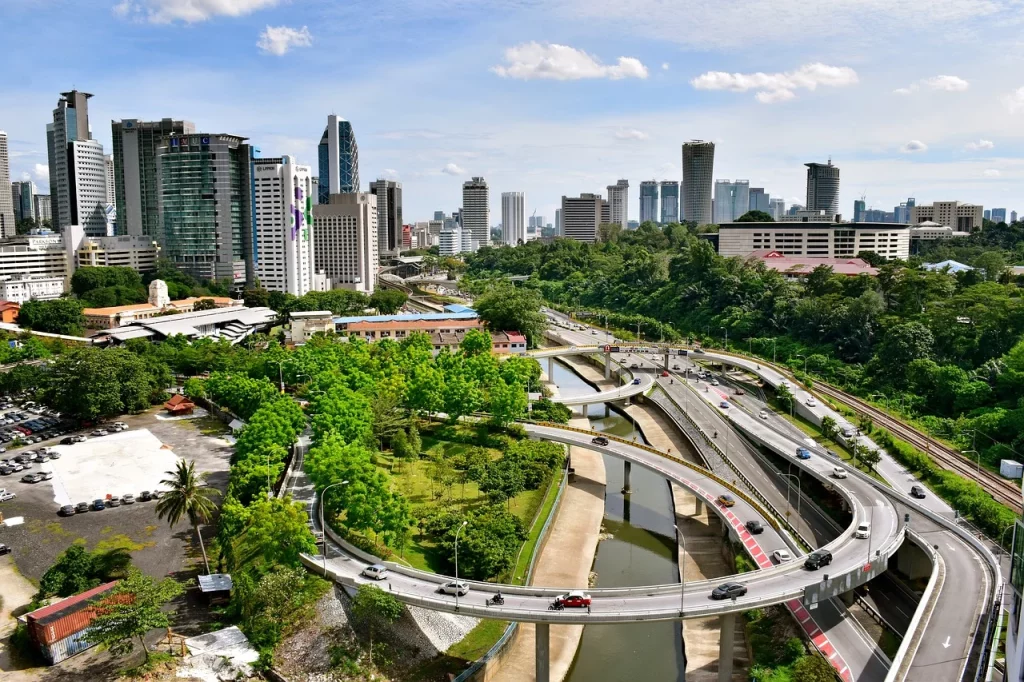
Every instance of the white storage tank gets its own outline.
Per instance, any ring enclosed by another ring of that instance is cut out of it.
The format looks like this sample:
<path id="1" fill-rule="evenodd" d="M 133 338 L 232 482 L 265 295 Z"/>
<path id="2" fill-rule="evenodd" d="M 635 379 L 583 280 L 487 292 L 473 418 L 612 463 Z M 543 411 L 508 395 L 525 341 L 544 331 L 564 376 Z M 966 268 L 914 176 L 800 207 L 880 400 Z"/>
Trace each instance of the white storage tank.
<path id="1" fill-rule="evenodd" d="M 1011 479 L 1021 479 L 1024 474 L 1024 464 L 1013 460 L 1004 459 L 1000 461 L 1000 472 L 1001 476 Z"/>

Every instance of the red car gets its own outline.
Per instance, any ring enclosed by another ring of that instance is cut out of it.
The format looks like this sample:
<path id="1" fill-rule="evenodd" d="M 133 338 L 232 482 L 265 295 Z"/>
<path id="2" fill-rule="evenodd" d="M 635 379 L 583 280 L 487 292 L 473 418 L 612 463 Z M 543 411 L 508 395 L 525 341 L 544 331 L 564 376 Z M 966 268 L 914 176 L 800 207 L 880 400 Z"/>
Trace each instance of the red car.
<path id="1" fill-rule="evenodd" d="M 568 593 L 557 597 L 555 601 L 565 607 L 571 608 L 576 607 L 580 608 L 591 606 L 591 596 L 583 591 L 572 591 Z"/>
<path id="2" fill-rule="evenodd" d="M 667 370 L 663 370 L 661 374 L 662 377 L 667 377 L 669 376 L 669 372 Z"/>

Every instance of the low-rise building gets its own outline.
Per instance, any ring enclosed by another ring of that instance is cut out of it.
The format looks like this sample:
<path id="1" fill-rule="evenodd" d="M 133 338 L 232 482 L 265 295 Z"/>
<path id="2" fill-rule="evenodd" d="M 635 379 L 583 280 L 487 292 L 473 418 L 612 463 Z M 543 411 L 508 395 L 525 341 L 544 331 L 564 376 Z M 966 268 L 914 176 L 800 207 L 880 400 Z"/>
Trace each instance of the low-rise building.
<path id="1" fill-rule="evenodd" d="M 910 254 L 910 240 L 909 225 L 884 223 L 838 223 L 824 221 L 820 222 L 769 222 L 725 223 L 719 226 L 717 252 L 725 257 L 736 256 L 745 258 L 759 251 L 776 251 L 785 256 L 829 258 L 844 258 L 853 257 L 862 252 L 873 252 L 887 259 L 908 259 Z"/>
<path id="2" fill-rule="evenodd" d="M 214 308 L 230 308 L 243 306 L 243 300 L 226 297 L 194 297 L 173 301 L 168 298 L 166 283 L 161 280 L 154 280 L 149 287 L 149 301 L 145 303 L 99 308 L 86 308 L 82 311 L 89 329 L 111 329 L 138 321 L 177 314 L 193 312 L 200 301 L 211 301 Z"/>
<path id="3" fill-rule="evenodd" d="M 927 221 L 950 226 L 957 231 L 972 232 L 983 229 L 983 222 L 984 210 L 982 205 L 963 203 L 956 201 L 942 201 L 910 207 L 910 224 L 919 224 Z"/>
<path id="4" fill-rule="evenodd" d="M 873 276 L 878 275 L 878 270 L 862 259 L 854 257 L 839 258 L 786 256 L 777 251 L 766 250 L 752 253 L 748 260 L 763 262 L 766 267 L 782 274 L 788 279 L 795 280 L 801 280 L 807 277 L 816 267 L 824 265 L 832 268 L 833 274 L 848 276 L 856 276 L 862 274 Z"/>
<path id="5" fill-rule="evenodd" d="M 492 353 L 502 355 L 523 355 L 526 351 L 526 337 L 518 332 L 492 332 L 490 336 L 492 341 Z M 457 351 L 467 332 L 462 330 L 447 332 L 435 332 L 430 334 L 433 351 L 435 356 L 443 350 Z"/>
<path id="6" fill-rule="evenodd" d="M 51 664 L 56 664 L 95 645 L 85 637 L 90 625 L 97 615 L 96 608 L 97 603 L 110 596 L 110 592 L 117 584 L 117 580 L 99 586 L 77 595 L 72 596 L 31 612 L 24 616 L 30 640 L 37 646 L 44 659 Z"/>
<path id="7" fill-rule="evenodd" d="M 270 308 L 237 306 L 228 308 L 219 308 L 187 312 L 137 321 L 98 333 L 93 339 L 95 345 L 119 344 L 138 338 L 158 342 L 179 334 L 190 340 L 200 338 L 223 339 L 234 345 L 254 333 L 268 331 L 277 321 L 277 313 Z"/>
<path id="8" fill-rule="evenodd" d="M 157 243 L 146 237 L 125 235 L 119 236 L 84 239 L 74 252 L 75 263 L 76 267 L 102 266 L 109 267 L 128 267 L 140 273 L 150 272 L 155 270 L 160 248 Z"/>
<path id="9" fill-rule="evenodd" d="M 308 342 L 316 333 L 333 334 L 335 330 L 334 316 L 332 312 L 328 311 L 307 311 L 290 313 L 291 327 L 291 340 L 293 344 L 300 345 Z"/>
<path id="10" fill-rule="evenodd" d="M 362 338 L 368 341 L 374 341 L 386 338 L 401 340 L 416 332 L 449 334 L 460 331 L 483 328 L 480 321 L 475 315 L 471 317 L 445 316 L 439 319 L 382 320 L 378 321 L 360 321 L 340 323 L 335 319 L 337 332 L 355 338 Z M 408 316 L 424 318 L 428 316 Z"/>
<path id="11" fill-rule="evenodd" d="M 64 276 L 16 276 L 6 275 L 0 277 L 0 298 L 20 305 L 30 300 L 51 300 L 59 298 L 66 292 L 66 281 Z"/>
<path id="12" fill-rule="evenodd" d="M 20 310 L 20 306 L 18 303 L 7 300 L 0 300 L 0 323 L 8 324 L 12 324 L 16 322 Z"/>

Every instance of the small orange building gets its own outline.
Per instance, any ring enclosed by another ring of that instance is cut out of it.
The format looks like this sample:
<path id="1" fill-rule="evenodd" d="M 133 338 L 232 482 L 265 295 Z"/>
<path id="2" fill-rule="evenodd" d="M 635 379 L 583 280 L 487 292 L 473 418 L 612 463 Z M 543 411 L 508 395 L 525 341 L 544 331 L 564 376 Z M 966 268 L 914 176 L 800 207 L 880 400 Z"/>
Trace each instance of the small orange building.
<path id="1" fill-rule="evenodd" d="M 0 302 L 0 322 L 7 323 L 14 323 L 18 316 L 20 310 L 20 306 L 18 303 L 4 300 Z"/>
<path id="2" fill-rule="evenodd" d="M 162 406 L 172 415 L 177 416 L 188 415 L 192 414 L 195 408 L 195 404 L 185 396 L 180 394 L 176 394 Z"/>

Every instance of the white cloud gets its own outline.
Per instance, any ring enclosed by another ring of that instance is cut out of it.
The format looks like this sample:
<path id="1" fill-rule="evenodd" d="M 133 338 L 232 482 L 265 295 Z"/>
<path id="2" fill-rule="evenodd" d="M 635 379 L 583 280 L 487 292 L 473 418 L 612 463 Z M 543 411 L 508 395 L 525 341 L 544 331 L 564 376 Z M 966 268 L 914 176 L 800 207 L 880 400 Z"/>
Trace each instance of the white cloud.
<path id="1" fill-rule="evenodd" d="M 919 140 L 911 140 L 900 147 L 900 151 L 904 153 L 918 153 L 927 151 L 928 147 L 925 143 Z"/>
<path id="2" fill-rule="evenodd" d="M 997 178 L 1001 176 L 1001 172 L 996 169 L 986 169 L 982 172 L 984 176 L 990 178 Z"/>
<path id="3" fill-rule="evenodd" d="M 991 140 L 979 139 L 981 140 L 969 142 L 965 145 L 965 149 L 969 151 L 990 150 L 994 148 L 994 144 Z"/>
<path id="4" fill-rule="evenodd" d="M 454 176 L 459 176 L 466 175 L 466 171 L 462 168 L 453 162 L 448 162 L 441 171 L 444 173 Z"/>
<path id="5" fill-rule="evenodd" d="M 1017 113 L 1024 110 L 1024 86 L 1023 86 L 1004 96 L 1003 99 L 1004 103 L 1011 113 Z"/>
<path id="6" fill-rule="evenodd" d="M 508 48 L 505 52 L 506 65 L 493 66 L 491 70 L 502 77 L 526 80 L 538 79 L 571 80 L 602 78 L 617 80 L 628 78 L 647 78 L 649 69 L 634 57 L 619 57 L 615 65 L 605 65 L 596 58 L 581 50 L 565 45 L 530 42 Z"/>
<path id="7" fill-rule="evenodd" d="M 37 181 L 49 181 L 49 172 L 47 164 L 35 164 L 33 169 L 33 173 Z"/>
<path id="8" fill-rule="evenodd" d="M 650 136 L 646 133 L 636 129 L 621 129 L 615 132 L 615 137 L 620 140 L 638 141 L 647 140 Z"/>
<path id="9" fill-rule="evenodd" d="M 216 16 L 229 16 L 234 17 L 246 15 L 259 10 L 276 6 L 281 0 L 123 0 L 112 9 L 119 16 L 140 15 L 144 14 L 149 21 L 155 23 L 167 23 L 178 21 L 193 23 L 205 21 Z"/>
<path id="10" fill-rule="evenodd" d="M 793 99 L 795 95 L 794 90 L 800 89 L 815 90 L 818 86 L 829 87 L 844 87 L 858 83 L 858 75 L 852 68 L 832 66 L 820 63 L 808 63 L 793 71 L 773 73 L 758 72 L 745 74 L 716 71 L 707 72 L 691 80 L 691 85 L 698 90 L 725 90 L 736 92 L 758 91 L 756 97 L 761 103 L 773 103 Z"/>
<path id="11" fill-rule="evenodd" d="M 968 90 L 970 85 L 968 81 L 956 76 L 946 75 L 939 75 L 933 77 L 920 80 L 906 87 L 897 88 L 893 91 L 895 94 L 906 95 L 912 94 L 924 88 L 935 91 L 956 92 L 962 92 Z"/>
<path id="12" fill-rule="evenodd" d="M 386 179 L 391 180 L 400 180 L 399 172 L 395 169 L 389 168 L 385 168 L 382 172 L 381 176 Z"/>
<path id="13" fill-rule="evenodd" d="M 286 26 L 273 27 L 268 25 L 260 35 L 260 39 L 257 44 L 263 53 L 282 56 L 295 47 L 310 47 L 312 43 L 312 37 L 307 27 L 303 26 L 300 30 Z"/>
<path id="14" fill-rule="evenodd" d="M 670 64 L 667 62 L 663 62 L 661 66 L 662 70 L 666 70 L 666 71 L 670 69 Z"/>

